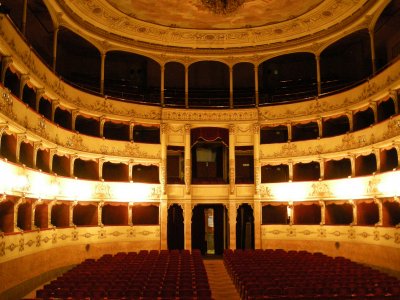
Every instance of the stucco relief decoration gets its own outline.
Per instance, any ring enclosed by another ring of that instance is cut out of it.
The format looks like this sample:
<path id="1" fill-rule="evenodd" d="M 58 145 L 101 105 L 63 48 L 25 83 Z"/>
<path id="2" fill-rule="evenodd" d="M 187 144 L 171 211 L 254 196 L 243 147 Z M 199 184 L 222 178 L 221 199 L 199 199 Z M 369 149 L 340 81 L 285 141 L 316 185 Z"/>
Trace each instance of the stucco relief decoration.
<path id="1" fill-rule="evenodd" d="M 229 174 L 230 190 L 230 194 L 234 194 L 235 188 L 235 161 L 234 159 L 230 159 L 229 164 Z"/>
<path id="2" fill-rule="evenodd" d="M 42 137 L 49 139 L 49 135 L 46 130 L 46 121 L 44 117 L 40 117 L 36 126 L 37 127 L 32 128 L 33 131 Z"/>
<path id="3" fill-rule="evenodd" d="M 154 186 L 156 187 L 152 187 L 150 195 L 150 197 L 154 199 L 154 198 L 158 198 L 160 197 L 162 193 L 162 189 L 161 186 Z"/>
<path id="4" fill-rule="evenodd" d="M 75 134 L 68 138 L 67 139 L 66 143 L 65 141 L 65 146 L 69 148 L 70 148 L 83 151 L 87 151 L 89 150 L 87 146 L 85 146 L 83 142 L 83 138 L 78 134 Z"/>
<path id="5" fill-rule="evenodd" d="M 365 192 L 369 195 L 376 195 L 380 193 L 379 190 L 378 186 L 380 182 L 380 179 L 374 176 L 368 181 L 367 191 Z"/>
<path id="6" fill-rule="evenodd" d="M 191 170 L 190 163 L 191 163 L 190 159 L 186 159 L 185 162 L 185 178 L 184 176 L 185 184 L 185 190 L 186 194 L 190 194 L 191 175 Z"/>
<path id="7" fill-rule="evenodd" d="M 184 127 L 182 126 L 176 126 L 168 125 L 168 129 L 167 134 L 171 133 L 173 134 L 180 135 L 180 136 L 184 135 Z"/>
<path id="8" fill-rule="evenodd" d="M 246 112 L 241 112 L 166 112 L 164 116 L 165 119 L 171 120 L 194 121 L 236 121 L 253 120 L 259 117 L 258 116 L 257 111 Z"/>
<path id="9" fill-rule="evenodd" d="M 110 187 L 107 183 L 103 182 L 101 182 L 97 184 L 96 183 L 94 196 L 95 198 L 104 199 L 110 199 L 111 197 L 110 191 Z"/>
<path id="10" fill-rule="evenodd" d="M 260 192 L 261 196 L 267 198 L 271 198 L 273 197 L 271 189 L 266 185 L 261 184 L 260 187 Z"/>
<path id="11" fill-rule="evenodd" d="M 365 135 L 357 136 L 356 138 L 355 134 L 351 133 L 348 133 L 342 137 L 342 143 L 336 147 L 335 148 L 334 150 L 338 151 L 350 149 L 353 149 L 365 146 L 368 144 L 367 138 Z M 374 139 L 371 135 L 370 139 Z"/>
<path id="12" fill-rule="evenodd" d="M 125 145 L 123 153 L 119 153 L 121 154 L 126 153 L 124 154 L 129 156 L 136 157 L 155 158 L 159 158 L 161 154 L 160 154 L 153 156 L 141 150 L 140 151 L 140 146 L 131 142 L 127 142 Z"/>
<path id="13" fill-rule="evenodd" d="M 297 145 L 290 142 L 287 143 L 282 146 L 282 147 L 280 152 L 276 152 L 273 156 L 277 157 L 281 157 L 296 156 L 300 154 L 298 151 L 297 146 Z"/>
<path id="14" fill-rule="evenodd" d="M 162 123 L 160 126 L 160 133 L 163 134 L 168 134 L 169 129 L 169 125 L 165 123 Z"/>
<path id="15" fill-rule="evenodd" d="M 136 144 L 132 142 L 126 142 L 124 147 L 123 150 L 117 149 L 114 147 L 109 147 L 106 145 L 101 145 L 98 150 L 91 150 L 91 152 L 111 155 L 122 156 L 126 156 L 140 158 L 160 158 L 161 154 L 159 151 L 156 155 L 151 155 L 146 152 L 141 150 L 139 144 Z"/>
<path id="16" fill-rule="evenodd" d="M 400 133 L 400 120 L 396 120 L 390 119 L 387 124 L 387 129 L 383 136 L 385 137 L 383 138 L 388 138 L 399 135 Z"/>
<path id="17" fill-rule="evenodd" d="M 365 86 L 361 92 L 357 95 L 351 98 L 347 97 L 341 99 L 335 98 L 335 101 L 328 101 L 331 99 L 320 99 L 314 104 L 310 105 L 306 105 L 298 106 L 296 110 L 290 109 L 283 112 L 276 112 L 270 109 L 266 110 L 266 109 L 260 111 L 260 118 L 264 120 L 283 119 L 291 118 L 295 117 L 308 115 L 318 113 L 327 112 L 340 109 L 344 109 L 354 104 L 359 103 L 372 96 L 376 93 L 383 90 L 391 85 L 395 81 L 400 77 L 400 71 L 396 72 L 398 73 L 388 75 L 382 84 L 377 84 L 374 79 L 365 84 Z"/>
<path id="18" fill-rule="evenodd" d="M 0 107 L 3 112 L 10 118 L 14 119 L 15 117 L 15 115 L 13 109 L 13 99 L 11 96 L 10 90 L 6 88 L 4 88 L 2 92 L 1 98 L 2 100 Z"/>
<path id="19" fill-rule="evenodd" d="M 319 198 L 326 197 L 331 197 L 332 195 L 331 191 L 330 191 L 329 187 L 326 183 L 320 182 L 316 182 L 318 183 L 313 183 L 311 187 L 312 189 L 309 195 L 311 196 L 309 197 L 315 197 Z"/>
<path id="20" fill-rule="evenodd" d="M 166 161 L 164 158 L 161 163 L 159 168 L 160 170 L 160 194 L 166 194 Z"/>
<path id="21" fill-rule="evenodd" d="M 313 34 L 325 29 L 324 24 L 329 23 L 336 24 L 348 18 L 362 6 L 367 4 L 367 0 L 347 1 L 330 0 L 332 1 L 310 0 L 297 3 L 287 0 L 283 1 L 271 0 L 241 0 L 217 1 L 202 0 L 181 2 L 179 6 L 170 11 L 162 9 L 174 4 L 175 2 L 165 0 L 159 1 L 122 1 L 110 0 L 97 2 L 93 1 L 72 0 L 70 1 L 60 0 L 59 4 L 68 15 L 78 23 L 84 23 L 83 17 L 79 15 L 83 15 L 99 26 L 89 25 L 91 29 L 101 34 L 106 34 L 101 28 L 105 26 L 111 26 L 117 33 L 114 39 L 134 39 L 138 41 L 151 38 L 154 43 L 161 43 L 167 39 L 175 45 L 187 46 L 196 43 L 200 47 L 211 42 L 215 44 L 252 46 L 272 41 L 287 41 L 299 36 Z M 163 17 L 159 18 L 159 11 L 163 11 Z M 235 28 L 234 32 L 223 30 Z M 236 11 L 240 14 L 241 18 L 237 18 Z M 210 29 L 220 29 L 210 33 Z M 74 11 L 80 11 L 78 16 Z M 187 29 L 196 28 L 196 31 Z"/>

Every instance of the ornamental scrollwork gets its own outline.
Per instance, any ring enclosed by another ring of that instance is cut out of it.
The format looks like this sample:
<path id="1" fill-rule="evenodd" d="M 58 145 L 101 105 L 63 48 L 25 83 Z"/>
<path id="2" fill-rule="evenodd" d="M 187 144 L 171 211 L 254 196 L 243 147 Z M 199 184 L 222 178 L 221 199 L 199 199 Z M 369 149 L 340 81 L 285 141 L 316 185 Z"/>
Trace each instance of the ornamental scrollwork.
<path id="1" fill-rule="evenodd" d="M 110 191 L 110 187 L 107 183 L 103 182 L 99 182 L 101 183 L 96 184 L 95 189 L 95 196 L 96 198 L 105 199 L 110 199 L 111 197 Z"/>
<path id="2" fill-rule="evenodd" d="M 317 198 L 324 197 L 330 197 L 332 194 L 327 184 L 322 182 L 316 182 L 318 183 L 313 183 L 311 187 L 312 189 L 312 191 L 310 193 L 310 197 L 319 197 Z"/>

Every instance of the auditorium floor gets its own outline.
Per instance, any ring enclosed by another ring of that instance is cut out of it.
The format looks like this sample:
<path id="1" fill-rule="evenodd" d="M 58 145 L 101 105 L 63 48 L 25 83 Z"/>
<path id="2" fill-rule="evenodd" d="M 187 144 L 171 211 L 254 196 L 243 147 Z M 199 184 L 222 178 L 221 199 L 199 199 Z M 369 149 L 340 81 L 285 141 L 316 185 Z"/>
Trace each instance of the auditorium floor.
<path id="1" fill-rule="evenodd" d="M 240 297 L 235 287 L 224 266 L 222 259 L 204 259 L 204 263 L 207 273 L 210 286 L 212 293 L 212 298 L 215 300 L 227 300 L 225 299 L 234 300 L 240 300 Z"/>

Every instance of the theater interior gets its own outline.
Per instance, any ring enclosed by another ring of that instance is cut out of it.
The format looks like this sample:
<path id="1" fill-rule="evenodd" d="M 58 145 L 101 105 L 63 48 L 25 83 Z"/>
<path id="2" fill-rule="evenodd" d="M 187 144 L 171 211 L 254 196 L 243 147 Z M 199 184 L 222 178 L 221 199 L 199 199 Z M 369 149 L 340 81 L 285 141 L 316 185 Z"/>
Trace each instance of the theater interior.
<path id="1" fill-rule="evenodd" d="M 400 299 L 400 0 L 134 0 L 4 0 L 0 5 L 0 299 L 247 299 Z"/>

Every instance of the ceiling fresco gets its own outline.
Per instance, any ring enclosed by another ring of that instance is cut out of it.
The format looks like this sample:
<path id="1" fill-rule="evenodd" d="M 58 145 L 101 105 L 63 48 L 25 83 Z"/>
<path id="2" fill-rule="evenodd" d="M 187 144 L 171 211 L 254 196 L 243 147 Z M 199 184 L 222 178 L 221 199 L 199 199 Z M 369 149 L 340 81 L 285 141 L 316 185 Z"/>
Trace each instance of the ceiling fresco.
<path id="1" fill-rule="evenodd" d="M 108 3 L 118 10 L 131 17 L 145 22 L 170 27 L 194 29 L 231 29 L 262 26 L 279 23 L 299 17 L 319 6 L 325 0 L 245 0 L 243 4 L 235 11 L 227 14 L 217 14 L 208 9 L 202 2 L 202 0 L 189 0 L 185 1 L 179 0 L 107 0 Z"/>

